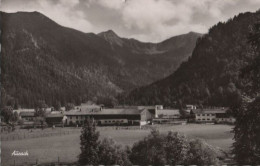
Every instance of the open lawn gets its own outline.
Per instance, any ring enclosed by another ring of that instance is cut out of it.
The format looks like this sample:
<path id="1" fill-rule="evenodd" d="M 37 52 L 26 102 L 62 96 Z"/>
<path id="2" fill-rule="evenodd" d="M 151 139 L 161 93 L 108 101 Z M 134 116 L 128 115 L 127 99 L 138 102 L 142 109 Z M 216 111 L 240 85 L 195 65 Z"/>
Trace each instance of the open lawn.
<path id="1" fill-rule="evenodd" d="M 34 138 L 30 138 L 15 140 L 3 141 L 1 142 L 2 154 L 2 166 L 14 165 L 14 159 L 16 164 L 17 165 L 26 163 L 36 163 L 36 159 L 40 163 L 57 162 L 59 158 L 59 160 L 63 162 L 73 162 L 77 161 L 77 157 L 80 152 L 79 138 L 80 134 L 80 129 L 64 128 L 57 128 L 53 130 L 49 129 L 42 130 L 38 129 L 32 132 L 37 136 L 37 131 L 39 134 L 46 133 L 47 136 L 49 132 L 50 133 L 69 133 L 67 134 L 53 134 L 49 136 L 38 137 Z M 229 131 L 231 131 L 233 126 L 225 125 L 196 124 L 195 124 L 189 124 L 185 125 L 176 125 L 172 126 L 166 125 L 155 126 L 162 133 L 166 133 L 169 131 L 175 131 L 183 133 L 190 137 L 195 137 L 205 139 L 208 143 L 212 145 L 220 148 L 227 152 L 229 151 L 231 146 L 233 142 L 233 134 Z M 124 129 L 116 130 L 115 127 L 102 127 L 97 129 L 100 131 L 101 138 L 110 137 L 116 140 L 118 144 L 127 145 L 133 145 L 133 143 L 143 138 L 149 134 L 151 130 L 128 129 Z M 15 150 L 22 151 L 28 151 L 29 155 L 25 157 L 11 156 L 11 153 Z M 24 135 L 25 130 L 21 130 L 9 134 Z"/>

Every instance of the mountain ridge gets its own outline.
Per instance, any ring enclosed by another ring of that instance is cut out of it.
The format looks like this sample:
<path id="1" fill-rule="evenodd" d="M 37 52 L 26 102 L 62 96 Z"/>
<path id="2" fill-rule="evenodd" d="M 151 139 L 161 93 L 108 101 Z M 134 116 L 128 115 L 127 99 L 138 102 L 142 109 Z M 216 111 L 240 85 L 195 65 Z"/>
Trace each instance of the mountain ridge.
<path id="1" fill-rule="evenodd" d="M 20 105 L 23 107 L 33 107 L 38 100 L 44 100 L 49 105 L 53 105 L 59 101 L 62 105 L 69 102 L 78 103 L 88 100 L 96 100 L 100 103 L 107 103 L 116 102 L 115 96 L 122 92 L 130 90 L 150 83 L 166 76 L 176 69 L 181 62 L 187 59 L 200 35 L 190 37 L 187 33 L 187 40 L 180 40 L 180 42 L 188 43 L 183 52 L 178 48 L 173 45 L 171 49 L 159 54 L 152 50 L 150 44 L 145 43 L 134 40 L 119 37 L 118 35 L 112 33 L 112 43 L 105 40 L 102 34 L 86 33 L 62 26 L 38 12 L 20 12 L 12 14 L 1 12 L 1 25 L 3 30 L 2 37 L 2 59 L 1 63 L 2 77 L 2 92 L 4 95 L 2 102 L 6 105 Z M 124 43 L 122 46 L 118 45 L 118 39 Z M 43 90 L 48 88 L 48 91 Z"/>
<path id="2" fill-rule="evenodd" d="M 223 23 L 221 22 L 210 28 L 209 33 L 198 39 L 197 43 L 193 51 L 192 55 L 187 62 L 183 62 L 177 70 L 167 77 L 149 85 L 138 88 L 127 94 L 125 94 L 125 97 L 121 96 L 119 97 L 123 98 L 119 103 L 140 105 L 159 104 L 163 104 L 167 106 L 175 106 L 176 103 L 219 106 L 229 106 L 236 105 L 241 100 L 240 97 L 242 93 L 244 93 L 248 85 L 247 81 L 240 78 L 240 70 L 253 60 L 255 55 L 251 46 L 248 42 L 248 37 L 253 25 L 260 19 L 260 12 L 251 13 L 247 12 L 236 16 Z"/>

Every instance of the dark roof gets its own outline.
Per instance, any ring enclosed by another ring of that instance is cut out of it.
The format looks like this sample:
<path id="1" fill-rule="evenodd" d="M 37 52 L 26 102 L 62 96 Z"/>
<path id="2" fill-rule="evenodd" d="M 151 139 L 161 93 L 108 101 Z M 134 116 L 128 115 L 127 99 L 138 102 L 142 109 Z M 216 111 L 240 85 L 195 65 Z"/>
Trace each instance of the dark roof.
<path id="1" fill-rule="evenodd" d="M 216 114 L 216 118 L 231 118 L 232 116 L 233 115 L 227 114 Z"/>
<path id="2" fill-rule="evenodd" d="M 180 115 L 180 113 L 178 109 L 163 109 L 161 110 L 157 110 L 157 114 L 160 115 L 160 114 L 167 115 Z"/>
<path id="3" fill-rule="evenodd" d="M 101 111 L 99 110 L 94 111 L 88 110 L 73 110 L 63 113 L 66 115 L 139 115 L 146 109 L 139 109 L 141 110 L 137 109 L 102 109 Z"/>
<path id="4" fill-rule="evenodd" d="M 35 117 L 35 112 L 22 112 L 21 111 L 20 116 L 24 117 L 22 116 L 31 117 Z"/>
<path id="5" fill-rule="evenodd" d="M 64 114 L 60 113 L 58 114 L 48 114 L 47 113 L 46 118 L 54 118 L 58 117 L 63 118 Z"/>
<path id="6" fill-rule="evenodd" d="M 213 109 L 199 109 L 193 110 L 192 109 L 193 113 L 198 114 L 220 114 L 218 113 L 222 114 L 227 112 L 228 108 L 215 108 Z"/>

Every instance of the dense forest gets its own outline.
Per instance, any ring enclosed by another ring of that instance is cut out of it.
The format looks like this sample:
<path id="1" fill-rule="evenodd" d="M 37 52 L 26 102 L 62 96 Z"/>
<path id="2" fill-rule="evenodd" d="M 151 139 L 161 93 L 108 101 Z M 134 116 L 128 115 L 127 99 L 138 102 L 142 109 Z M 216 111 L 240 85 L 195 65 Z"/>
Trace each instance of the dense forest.
<path id="1" fill-rule="evenodd" d="M 243 68 L 254 61 L 256 56 L 254 47 L 249 42 L 249 35 L 254 25 L 260 18 L 260 11 L 253 13 L 249 13 L 249 12 L 238 15 L 224 23 L 221 22 L 210 28 L 208 33 L 199 39 L 193 52 L 191 57 L 187 61 L 182 63 L 180 67 L 170 76 L 162 80 L 156 82 L 150 85 L 135 89 L 132 92 L 119 97 L 121 103 L 130 104 L 142 104 L 146 105 L 151 104 L 162 104 L 170 106 L 176 103 L 181 103 L 200 104 L 214 106 L 230 106 L 235 105 L 241 102 L 241 95 L 248 92 L 251 86 L 251 79 L 241 77 L 242 71 Z"/>
<path id="2" fill-rule="evenodd" d="M 69 103 L 79 104 L 82 102 L 90 100 L 100 103 L 109 104 L 113 104 L 117 103 L 115 96 L 122 92 L 146 85 L 167 76 L 177 69 L 181 62 L 187 59 L 191 54 L 197 39 L 201 35 L 193 32 L 183 35 L 173 37 L 160 43 L 145 43 L 132 39 L 121 38 L 111 30 L 99 34 L 85 33 L 72 29 L 61 26 L 40 13 L 36 12 L 28 12 L 6 13 L 1 12 L 1 25 L 2 29 L 1 40 L 2 49 L 1 58 L 1 102 L 2 106 L 23 107 L 35 107 L 36 103 L 43 100 L 48 106 L 52 106 L 58 103 L 62 105 Z"/>

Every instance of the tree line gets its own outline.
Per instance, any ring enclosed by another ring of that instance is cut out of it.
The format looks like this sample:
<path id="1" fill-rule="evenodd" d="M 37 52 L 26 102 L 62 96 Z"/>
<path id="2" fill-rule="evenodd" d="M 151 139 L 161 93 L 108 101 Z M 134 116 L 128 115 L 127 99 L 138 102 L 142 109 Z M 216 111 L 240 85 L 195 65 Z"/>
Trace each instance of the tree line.
<path id="1" fill-rule="evenodd" d="M 92 119 L 87 119 L 84 125 L 83 125 L 80 138 L 81 152 L 79 156 L 78 164 L 83 165 L 120 165 L 124 166 L 137 165 L 192 165 L 218 165 L 220 162 L 218 158 L 217 151 L 212 147 L 208 145 L 205 141 L 197 139 L 189 139 L 185 136 L 179 133 L 175 132 L 170 132 L 166 135 L 162 135 L 156 130 L 152 130 L 150 134 L 142 140 L 136 143 L 131 147 L 128 146 L 124 147 L 116 143 L 113 139 L 107 138 L 100 140 L 99 136 L 99 132 L 96 131 L 96 125 Z"/>

